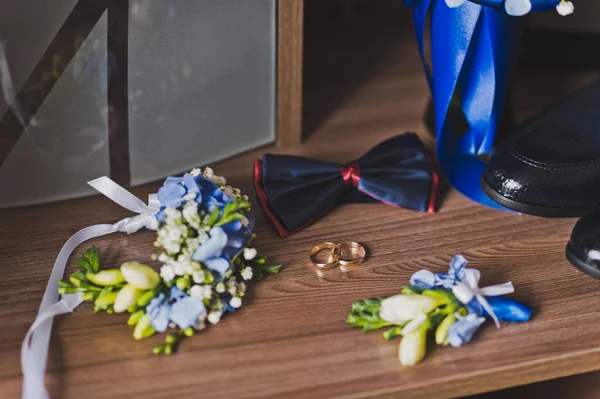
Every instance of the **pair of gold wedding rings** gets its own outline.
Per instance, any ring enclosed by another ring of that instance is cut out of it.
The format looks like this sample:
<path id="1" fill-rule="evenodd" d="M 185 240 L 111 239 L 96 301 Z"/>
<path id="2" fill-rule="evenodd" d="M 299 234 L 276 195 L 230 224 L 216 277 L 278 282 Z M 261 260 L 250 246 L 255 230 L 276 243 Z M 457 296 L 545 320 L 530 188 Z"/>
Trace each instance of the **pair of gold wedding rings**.
<path id="1" fill-rule="evenodd" d="M 327 269 L 335 267 L 339 265 L 345 267 L 357 266 L 363 263 L 366 258 L 366 251 L 364 247 L 356 242 L 346 241 L 336 244 L 329 242 L 322 243 L 316 246 L 311 250 L 310 261 L 317 269 Z M 322 262 L 317 259 L 317 254 L 325 250 L 332 250 L 326 262 Z"/>

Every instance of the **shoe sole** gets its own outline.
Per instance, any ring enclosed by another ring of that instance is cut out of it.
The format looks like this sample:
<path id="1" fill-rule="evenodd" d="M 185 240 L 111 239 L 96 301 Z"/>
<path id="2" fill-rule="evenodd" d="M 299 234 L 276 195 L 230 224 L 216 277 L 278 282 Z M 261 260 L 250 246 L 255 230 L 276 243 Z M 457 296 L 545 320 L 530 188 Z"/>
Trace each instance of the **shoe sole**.
<path id="1" fill-rule="evenodd" d="M 483 190 L 492 200 L 509 209 L 517 212 L 537 216 L 551 218 L 564 218 L 581 217 L 594 211 L 595 210 L 581 207 L 555 207 L 536 205 L 518 201 L 506 197 L 499 193 L 491 187 L 482 178 L 481 182 L 481 186 Z"/>
<path id="2" fill-rule="evenodd" d="M 600 270 L 588 264 L 579 258 L 574 251 L 569 242 L 566 247 L 566 257 L 569 261 L 574 266 L 581 271 L 597 279 L 600 279 Z"/>

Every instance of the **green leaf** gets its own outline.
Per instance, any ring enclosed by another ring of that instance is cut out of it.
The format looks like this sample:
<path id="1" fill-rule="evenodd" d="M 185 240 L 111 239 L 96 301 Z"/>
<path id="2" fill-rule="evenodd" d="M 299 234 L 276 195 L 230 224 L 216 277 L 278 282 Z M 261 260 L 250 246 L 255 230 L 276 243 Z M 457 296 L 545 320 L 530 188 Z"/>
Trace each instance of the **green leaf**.
<path id="1" fill-rule="evenodd" d="M 279 264 L 279 265 L 266 266 L 262 266 L 258 267 L 261 271 L 271 274 L 275 274 L 280 272 L 280 270 L 283 266 L 283 264 Z"/>
<path id="2" fill-rule="evenodd" d="M 408 285 L 404 285 L 406 286 L 403 286 L 401 293 L 406 295 L 415 294 L 420 294 L 424 291 L 420 288 L 415 286 Z"/>
<path id="3" fill-rule="evenodd" d="M 380 305 L 381 301 L 382 300 L 376 299 L 370 299 L 366 298 L 368 299 L 364 299 L 364 303 L 371 306 L 376 306 Z"/>
<path id="4" fill-rule="evenodd" d="M 381 321 L 373 322 L 366 323 L 363 327 L 363 332 L 368 332 L 383 328 L 389 326 L 391 326 L 391 324 L 382 320 Z"/>
<path id="5" fill-rule="evenodd" d="M 219 222 L 215 224 L 215 227 L 217 227 L 225 225 L 236 221 L 244 219 L 246 217 L 244 214 L 240 213 L 233 213 L 233 214 L 226 216 L 223 217 Z"/>
<path id="6" fill-rule="evenodd" d="M 79 259 L 74 263 L 84 269 L 86 272 L 93 273 L 93 270 L 91 264 L 84 258 L 80 258 L 82 259 Z"/>
<path id="7" fill-rule="evenodd" d="M 402 327 L 397 326 L 388 330 L 383 333 L 384 339 L 387 341 L 389 341 L 397 337 L 401 336 Z"/>
<path id="8" fill-rule="evenodd" d="M 94 246 L 93 246 L 85 252 L 83 256 L 89 263 L 93 272 L 93 273 L 97 273 L 99 269 L 100 258 L 99 257 L 99 250 Z"/>
<path id="9" fill-rule="evenodd" d="M 207 224 L 210 228 L 211 227 L 216 223 L 218 219 L 220 214 L 220 210 L 217 208 L 215 208 L 212 213 L 211 213 L 207 222 Z"/>
<path id="10" fill-rule="evenodd" d="M 71 287 L 71 284 L 63 280 L 58 280 L 58 282 L 59 286 L 64 287 Z"/>

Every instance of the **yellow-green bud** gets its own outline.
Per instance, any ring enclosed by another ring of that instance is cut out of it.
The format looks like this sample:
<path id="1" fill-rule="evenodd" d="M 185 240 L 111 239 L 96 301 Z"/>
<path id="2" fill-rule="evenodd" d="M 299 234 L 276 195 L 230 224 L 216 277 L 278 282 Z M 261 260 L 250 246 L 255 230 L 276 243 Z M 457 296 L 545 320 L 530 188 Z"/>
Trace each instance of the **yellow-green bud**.
<path id="1" fill-rule="evenodd" d="M 172 344 L 176 342 L 177 341 L 177 337 L 175 335 L 171 334 L 170 334 L 166 336 L 165 342 L 168 344 Z"/>
<path id="2" fill-rule="evenodd" d="M 103 307 L 111 305 L 114 303 L 117 296 L 117 292 L 108 292 L 98 297 L 95 301 L 95 305 L 101 307 Z"/>
<path id="3" fill-rule="evenodd" d="M 191 327 L 189 327 L 183 330 L 185 336 L 190 337 L 194 335 L 194 329 Z"/>
<path id="4" fill-rule="evenodd" d="M 173 350 L 172 349 L 172 345 L 170 344 L 166 344 L 164 349 L 164 353 L 167 355 L 168 355 L 172 354 Z"/>
<path id="5" fill-rule="evenodd" d="M 181 290 L 185 290 L 190 287 L 190 283 L 189 278 L 183 277 L 181 277 L 177 279 L 176 283 L 177 287 Z"/>
<path id="6" fill-rule="evenodd" d="M 419 328 L 404 336 L 402 339 L 399 346 L 399 357 L 400 363 L 404 366 L 413 366 L 419 363 L 425 357 L 426 351 L 426 339 L 427 329 L 423 328 Z"/>
<path id="7" fill-rule="evenodd" d="M 94 294 L 91 292 L 87 292 L 82 295 L 82 299 L 85 301 L 90 301 L 94 299 Z"/>
<path id="8" fill-rule="evenodd" d="M 160 275 L 150 267 L 139 263 L 140 262 L 125 262 L 121 267 L 121 273 L 126 281 L 137 289 L 144 290 L 154 289 L 160 282 Z"/>
<path id="9" fill-rule="evenodd" d="M 135 326 L 144 315 L 146 313 L 142 310 L 139 310 L 131 315 L 126 323 L 130 326 Z"/>
<path id="10" fill-rule="evenodd" d="M 137 289 L 133 286 L 131 284 L 127 284 L 119 291 L 117 295 L 114 303 L 113 308 L 116 313 L 121 313 L 125 311 L 133 305 L 135 305 L 137 301 L 140 297 L 142 295 L 142 291 Z"/>
<path id="11" fill-rule="evenodd" d="M 206 272 L 205 275 L 204 283 L 207 284 L 212 284 L 214 281 L 214 277 L 212 273 L 208 272 Z"/>
<path id="12" fill-rule="evenodd" d="M 147 313 L 140 318 L 140 319 L 136 325 L 134 331 L 133 335 L 136 340 L 140 340 L 151 336 L 156 332 L 152 326 L 150 317 Z"/>
<path id="13" fill-rule="evenodd" d="M 125 282 L 125 280 L 119 269 L 110 269 L 101 271 L 95 274 L 89 273 L 86 276 L 88 280 L 97 285 L 102 286 L 112 286 L 121 284 Z"/>
<path id="14" fill-rule="evenodd" d="M 457 320 L 453 313 L 452 313 L 445 317 L 436 329 L 435 338 L 436 343 L 439 345 L 445 344 L 448 334 L 449 330 L 452 325 Z"/>
<path id="15" fill-rule="evenodd" d="M 165 345 L 160 345 L 152 349 L 154 354 L 159 354 L 163 352 L 165 348 Z"/>
<path id="16" fill-rule="evenodd" d="M 69 277 L 70 282 L 75 286 L 78 287 L 82 286 L 81 285 L 81 280 L 77 278 L 70 276 L 72 277 Z"/>
<path id="17" fill-rule="evenodd" d="M 144 307 L 149 304 L 149 303 L 152 299 L 154 296 L 154 292 L 150 290 L 151 291 L 147 291 L 141 295 L 137 302 L 137 306 L 142 307 Z"/>

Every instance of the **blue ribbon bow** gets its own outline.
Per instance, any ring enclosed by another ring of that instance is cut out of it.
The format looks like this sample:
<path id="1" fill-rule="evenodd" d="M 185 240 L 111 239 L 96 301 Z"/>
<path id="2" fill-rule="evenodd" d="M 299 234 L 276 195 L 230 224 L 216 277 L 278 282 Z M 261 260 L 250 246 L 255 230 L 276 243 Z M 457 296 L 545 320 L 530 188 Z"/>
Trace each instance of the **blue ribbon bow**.
<path id="1" fill-rule="evenodd" d="M 358 160 L 347 165 L 339 165 L 295 156 L 267 154 L 255 163 L 254 175 L 256 192 L 261 206 L 281 236 L 285 237 L 321 217 L 339 202 L 373 202 L 380 201 L 388 204 L 413 210 L 434 212 L 438 180 L 430 154 L 415 134 L 404 134 L 392 138 L 378 145 Z"/>
<path id="2" fill-rule="evenodd" d="M 413 6 L 413 14 L 416 36 L 428 82 L 432 91 L 435 107 L 437 147 L 438 160 L 443 174 L 458 191 L 472 200 L 496 209 L 505 209 L 488 198 L 480 187 L 480 180 L 486 164 L 478 157 L 490 153 L 507 95 L 510 69 L 514 55 L 518 29 L 518 19 L 503 12 L 505 0 L 472 0 L 456 8 L 449 8 L 443 0 L 404 0 L 406 4 Z M 431 13 L 431 69 L 425 59 L 425 34 L 426 20 Z M 560 0 L 532 0 L 532 11 L 540 11 L 555 8 Z M 459 108 L 468 124 L 466 131 L 461 131 L 451 114 Z M 452 104 L 458 105 L 451 109 Z"/>

